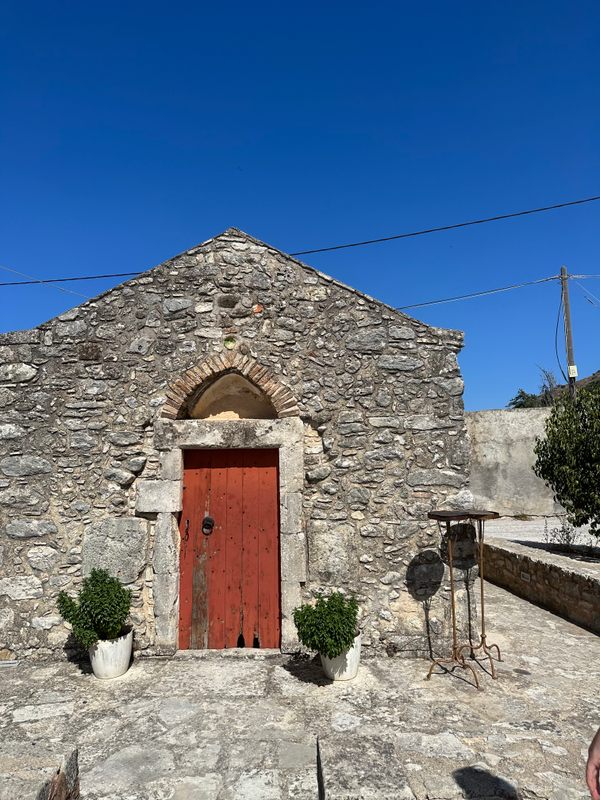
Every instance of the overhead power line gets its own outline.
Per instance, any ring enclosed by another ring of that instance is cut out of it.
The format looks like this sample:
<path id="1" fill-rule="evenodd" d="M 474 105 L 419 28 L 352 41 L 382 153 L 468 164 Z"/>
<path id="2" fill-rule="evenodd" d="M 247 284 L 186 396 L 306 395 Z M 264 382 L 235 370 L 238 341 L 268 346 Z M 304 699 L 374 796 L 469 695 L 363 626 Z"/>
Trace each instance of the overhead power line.
<path id="1" fill-rule="evenodd" d="M 556 275 L 535 280 L 487 290 L 445 298 L 397 307 L 397 310 L 404 310 L 440 304 L 459 301 L 503 292 L 543 283 L 559 279 L 560 276 Z"/>
<path id="2" fill-rule="evenodd" d="M 0 286 L 7 285 L 43 284 L 50 283 L 55 283 L 64 281 L 66 279 L 52 280 L 47 280 L 37 279 L 30 275 L 5 266 L 0 265 L 0 269 L 12 273 L 28 278 L 31 280 L 11 282 L 4 283 L 0 283 Z M 56 286 L 54 288 L 61 292 L 78 296 L 86 299 L 90 299 L 88 296 L 81 293 L 60 287 Z"/>
<path id="3" fill-rule="evenodd" d="M 435 227 L 356 242 L 298 251 L 290 254 L 294 256 L 326 252 L 363 246 L 395 240 L 420 236 L 472 226 L 554 210 L 562 208 L 594 202 L 600 200 L 600 195 L 521 211 L 520 211 L 443 226 Z"/>
<path id="4" fill-rule="evenodd" d="M 140 271 L 135 272 L 117 273 L 82 276 L 42 279 L 36 279 L 31 276 L 32 280 L 5 282 L 0 282 L 0 286 L 14 286 L 44 284 L 49 284 L 65 282 L 83 281 L 119 277 L 130 277 L 140 275 Z M 24 274 L 3 266 L 0 266 L 1 269 L 23 275 Z"/>
<path id="5" fill-rule="evenodd" d="M 320 248 L 301 250 L 289 254 L 294 256 L 325 252 L 356 247 L 419 236 L 477 225 L 528 215 L 594 202 L 600 200 L 600 195 L 571 201 L 474 220 L 442 226 L 435 227 L 378 238 Z M 0 286 L 48 284 L 86 280 L 107 279 L 119 277 L 133 277 L 142 273 L 140 271 L 78 276 L 72 277 L 41 279 L 36 278 L 6 267 L 0 266 L 1 269 L 21 275 L 30 279 L 25 281 L 0 282 Z M 600 277 L 595 275 L 575 277 Z M 74 294 L 80 293 L 70 292 Z"/>
<path id="6" fill-rule="evenodd" d="M 584 294 L 586 300 L 592 305 L 596 307 L 600 307 L 600 299 L 593 293 L 587 289 L 577 280 L 575 280 L 576 285 L 579 287 Z"/>
<path id="7" fill-rule="evenodd" d="M 560 321 L 561 317 L 561 313 L 563 308 L 563 296 L 561 291 L 558 309 L 556 323 L 555 328 L 554 343 L 555 353 L 558 365 L 561 373 L 565 382 L 565 384 L 568 383 L 568 378 L 563 368 L 559 353 L 558 344 L 558 334 Z"/>

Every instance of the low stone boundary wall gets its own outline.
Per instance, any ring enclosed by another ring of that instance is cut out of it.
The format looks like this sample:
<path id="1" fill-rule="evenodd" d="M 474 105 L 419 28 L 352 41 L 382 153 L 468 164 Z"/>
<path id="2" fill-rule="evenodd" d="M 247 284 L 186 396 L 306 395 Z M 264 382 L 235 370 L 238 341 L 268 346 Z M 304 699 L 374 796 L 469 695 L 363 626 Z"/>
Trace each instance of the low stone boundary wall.
<path id="1" fill-rule="evenodd" d="M 540 605 L 574 623 L 600 634 L 600 561 L 579 560 L 575 557 L 545 550 L 542 546 L 527 545 L 505 540 L 488 538 L 485 547 L 485 575 L 486 579 L 533 603 Z"/>

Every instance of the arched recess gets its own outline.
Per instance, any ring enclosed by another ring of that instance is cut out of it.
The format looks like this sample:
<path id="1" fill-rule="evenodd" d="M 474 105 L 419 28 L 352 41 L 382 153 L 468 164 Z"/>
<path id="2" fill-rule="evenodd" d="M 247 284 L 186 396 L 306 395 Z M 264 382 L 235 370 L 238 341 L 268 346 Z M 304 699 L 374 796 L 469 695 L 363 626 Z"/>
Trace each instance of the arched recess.
<path id="1" fill-rule="evenodd" d="M 274 415 L 266 414 L 267 406 L 264 407 L 265 416 L 259 418 L 274 416 L 280 419 L 299 415 L 299 409 L 295 398 L 289 388 L 280 383 L 273 372 L 260 364 L 253 358 L 236 353 L 228 353 L 210 357 L 200 364 L 189 369 L 170 385 L 166 393 L 167 399 L 163 407 L 161 417 L 168 419 L 183 419 L 192 417 L 191 411 L 197 407 L 203 393 L 208 391 L 227 375 L 238 375 L 243 377 L 261 393 L 274 410 Z"/>
<path id="2" fill-rule="evenodd" d="M 187 416 L 192 419 L 221 419 L 225 420 L 248 419 L 276 419 L 278 415 L 272 403 L 265 394 L 245 377 L 234 371 L 222 375 L 208 385 L 203 385 L 196 396 L 191 397 L 187 402 Z"/>

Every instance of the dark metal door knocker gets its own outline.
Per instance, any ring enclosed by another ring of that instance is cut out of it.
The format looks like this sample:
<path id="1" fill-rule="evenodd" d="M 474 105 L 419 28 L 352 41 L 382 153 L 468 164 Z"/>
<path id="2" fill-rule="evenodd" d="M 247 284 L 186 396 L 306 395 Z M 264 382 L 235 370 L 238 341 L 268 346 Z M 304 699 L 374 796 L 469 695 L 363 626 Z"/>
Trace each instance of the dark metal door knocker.
<path id="1" fill-rule="evenodd" d="M 214 524 L 214 519 L 206 515 L 202 523 L 202 533 L 208 536 L 213 532 Z"/>

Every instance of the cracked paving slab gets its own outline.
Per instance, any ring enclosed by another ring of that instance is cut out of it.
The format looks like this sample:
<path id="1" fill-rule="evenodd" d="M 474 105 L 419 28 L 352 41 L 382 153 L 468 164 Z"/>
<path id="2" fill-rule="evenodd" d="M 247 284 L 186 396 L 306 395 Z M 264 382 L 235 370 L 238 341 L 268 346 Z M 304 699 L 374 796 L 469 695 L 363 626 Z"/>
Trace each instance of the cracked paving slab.
<path id="1" fill-rule="evenodd" d="M 488 586 L 488 629 L 490 639 L 500 644 L 504 657 L 497 682 L 480 670 L 483 691 L 479 692 L 460 675 L 436 674 L 426 682 L 427 661 L 392 659 L 364 660 L 355 682 L 328 684 L 313 661 L 251 655 L 232 658 L 208 655 L 200 658 L 139 659 L 122 679 L 101 682 L 72 663 L 20 664 L 0 670 L 0 800 L 35 797 L 34 789 L 68 750 L 79 746 L 82 799 L 94 800 L 316 800 L 319 796 L 329 800 L 582 800 L 586 797 L 583 775 L 586 747 L 600 719 L 597 701 L 600 655 L 599 638 L 498 588 Z M 317 758 L 323 775 L 320 791 L 317 778 Z"/>

